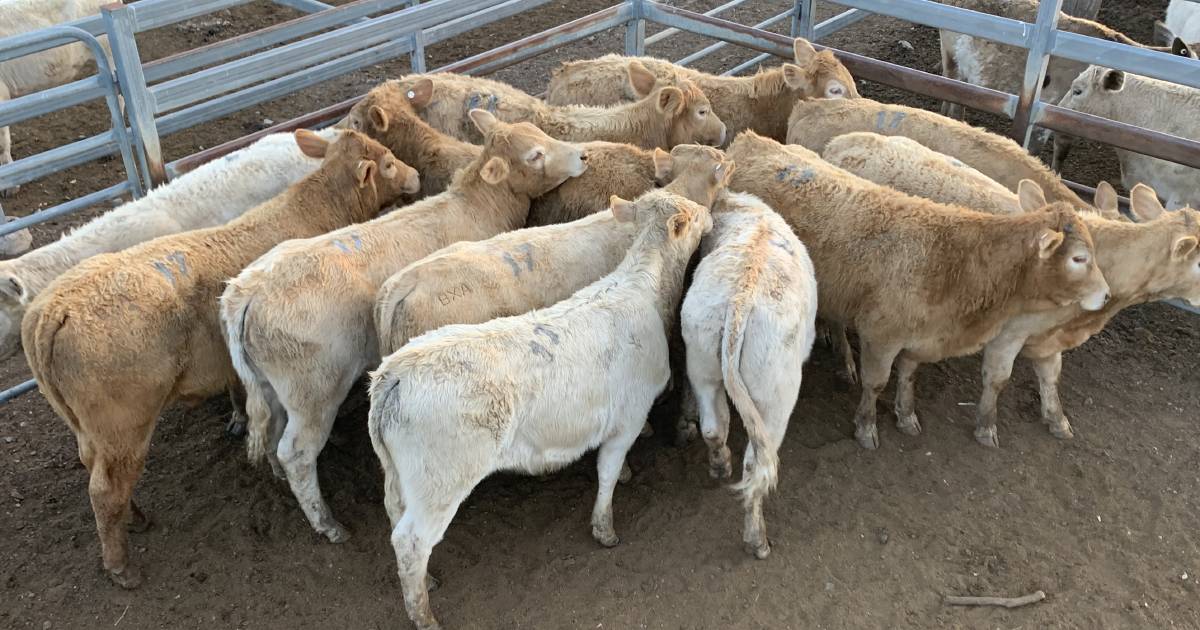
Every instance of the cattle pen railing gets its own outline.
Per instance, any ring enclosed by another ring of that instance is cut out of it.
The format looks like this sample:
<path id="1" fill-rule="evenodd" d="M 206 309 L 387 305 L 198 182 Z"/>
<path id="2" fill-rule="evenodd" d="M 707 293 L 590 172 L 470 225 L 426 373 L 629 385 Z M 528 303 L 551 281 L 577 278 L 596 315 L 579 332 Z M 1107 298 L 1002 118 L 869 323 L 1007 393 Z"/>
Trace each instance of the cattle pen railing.
<path id="1" fill-rule="evenodd" d="M 626 0 L 619 4 L 433 70 L 485 75 L 610 29 L 625 28 L 625 53 L 637 55 L 681 30 L 719 41 L 677 61 L 686 65 L 731 44 L 759 53 L 723 73 L 738 74 L 771 57 L 791 58 L 793 36 L 803 36 L 815 42 L 874 13 L 1008 44 L 1028 50 L 1020 93 L 1008 94 L 853 53 L 831 49 L 856 77 L 1012 119 L 1011 136 L 1027 146 L 1035 126 L 1084 138 L 1200 169 L 1200 142 L 1069 110 L 1038 100 L 1049 57 L 1054 55 L 1200 88 L 1200 65 L 1194 60 L 1061 31 L 1056 28 L 1063 0 L 1042 0 L 1035 24 L 919 0 L 830 0 L 849 9 L 819 23 L 815 19 L 816 0 L 794 0 L 789 9 L 751 27 L 720 18 L 719 14 L 749 2 L 732 0 L 702 14 L 649 0 Z M 241 148 L 270 133 L 328 125 L 344 117 L 361 95 L 164 165 L 158 135 L 296 91 L 331 77 L 407 54 L 414 71 L 425 71 L 424 46 L 545 4 L 547 0 L 359 0 L 334 8 L 312 0 L 275 0 L 280 3 L 314 12 L 310 15 L 141 66 L 133 36 L 140 25 L 130 8 L 180 0 L 144 0 L 129 6 L 113 5 L 103 10 L 102 21 L 113 48 L 116 84 L 125 101 L 136 166 L 126 161 L 131 177 L 119 187 L 137 196 L 145 188 Z M 38 95 L 104 87 L 102 78 L 99 86 L 70 84 L 0 105 L 0 121 L 15 121 L 38 114 L 20 115 L 45 105 Z M 0 235 L 94 204 L 107 189 L 80 199 L 0 226 Z M 146 82 L 336 26 L 333 30 L 149 87 Z M 30 178 L 17 162 L 0 168 L 0 188 Z M 1 403 L 37 387 L 32 379 L 0 393 Z M 199 0 L 193 4 L 212 7 L 240 4 L 238 0 Z M 790 20 L 790 36 L 763 30 Z M 647 23 L 668 27 L 647 37 Z M 1095 191 L 1088 186 L 1067 182 L 1086 195 Z M 376 17 L 367 16 L 401 6 L 406 8 Z M 0 59 L 4 58 L 5 40 L 0 40 Z M 114 144 L 122 136 L 114 124 Z M 139 168 L 142 187 L 134 181 Z"/>

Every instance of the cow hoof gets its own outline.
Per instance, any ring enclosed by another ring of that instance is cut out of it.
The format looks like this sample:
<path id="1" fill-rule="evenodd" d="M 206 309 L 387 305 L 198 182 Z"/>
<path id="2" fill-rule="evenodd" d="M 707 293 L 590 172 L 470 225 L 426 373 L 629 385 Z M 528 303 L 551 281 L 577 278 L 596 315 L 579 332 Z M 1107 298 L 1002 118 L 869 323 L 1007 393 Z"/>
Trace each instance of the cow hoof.
<path id="1" fill-rule="evenodd" d="M 626 484 L 630 482 L 632 478 L 632 472 L 628 464 L 623 464 L 621 471 L 618 478 L 618 483 Z"/>
<path id="2" fill-rule="evenodd" d="M 765 559 L 770 555 L 771 549 L 769 542 L 764 541 L 760 543 L 752 542 L 748 541 L 744 543 L 746 552 L 760 560 Z"/>
<path id="3" fill-rule="evenodd" d="M 1064 419 L 1061 424 L 1055 423 L 1050 424 L 1049 429 L 1050 433 L 1055 437 L 1061 439 L 1072 439 L 1074 436 L 1073 432 L 1069 423 Z"/>
<path id="4" fill-rule="evenodd" d="M 1000 448 L 996 426 L 989 427 L 982 427 L 975 430 L 975 439 L 982 445 L 993 448 Z"/>
<path id="5" fill-rule="evenodd" d="M 879 446 L 879 440 L 877 428 L 874 424 L 866 429 L 860 428 L 855 431 L 855 436 L 860 446 L 865 449 L 870 450 L 876 450 Z"/>
<path id="6" fill-rule="evenodd" d="M 14 196 L 19 191 L 20 187 L 18 186 L 14 186 L 9 188 L 4 189 L 0 189 L 0 198 L 10 198 Z"/>
<path id="7" fill-rule="evenodd" d="M 856 369 L 852 367 L 848 367 L 839 373 L 843 379 L 850 385 L 855 386 L 859 385 L 858 375 Z"/>
<path id="8" fill-rule="evenodd" d="M 225 432 L 227 436 L 236 439 L 240 439 L 245 436 L 247 429 L 247 420 L 242 414 L 234 412 L 231 416 L 225 427 Z"/>
<path id="9" fill-rule="evenodd" d="M 612 529 L 604 530 L 594 527 L 592 533 L 595 540 L 604 547 L 611 548 L 619 544 L 619 538 Z"/>
<path id="10" fill-rule="evenodd" d="M 654 436 L 654 431 L 652 426 L 649 422 L 645 422 L 638 437 L 648 438 Z"/>
<path id="11" fill-rule="evenodd" d="M 120 570 L 113 570 L 109 571 L 109 576 L 112 581 L 119 586 L 125 589 L 131 590 L 140 587 L 143 581 L 142 573 L 136 567 L 127 565 L 126 567 Z"/>
<path id="12" fill-rule="evenodd" d="M 714 479 L 727 479 L 732 477 L 732 471 L 731 456 L 726 452 L 723 457 L 710 457 L 709 466 L 709 475 Z"/>
<path id="13" fill-rule="evenodd" d="M 328 529 L 322 532 L 331 543 L 338 544 L 344 543 L 351 538 L 351 534 L 344 527 L 339 524 L 335 524 Z"/>
<path id="14" fill-rule="evenodd" d="M 441 581 L 431 574 L 427 573 L 426 578 L 426 588 L 427 592 L 431 592 L 436 591 L 441 585 Z"/>
<path id="15" fill-rule="evenodd" d="M 906 416 L 901 416 L 897 418 L 896 427 L 901 433 L 911 436 L 916 436 L 920 435 L 922 429 L 918 419 L 915 413 L 911 413 Z"/>

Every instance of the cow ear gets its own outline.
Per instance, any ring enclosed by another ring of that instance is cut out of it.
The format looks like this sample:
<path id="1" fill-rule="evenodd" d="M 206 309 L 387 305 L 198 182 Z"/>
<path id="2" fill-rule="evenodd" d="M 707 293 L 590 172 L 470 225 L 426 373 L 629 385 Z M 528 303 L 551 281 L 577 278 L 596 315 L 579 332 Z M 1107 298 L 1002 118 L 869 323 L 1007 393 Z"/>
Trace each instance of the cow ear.
<path id="1" fill-rule="evenodd" d="M 383 109 L 376 105 L 374 105 L 369 109 L 368 114 L 373 126 L 380 132 L 386 132 L 389 126 L 389 118 L 387 114 Z"/>
<path id="2" fill-rule="evenodd" d="M 684 107 L 684 99 L 682 91 L 672 85 L 661 89 L 658 94 L 657 108 L 660 113 L 677 115 L 683 111 Z"/>
<path id="3" fill-rule="evenodd" d="M 1125 79 L 1125 75 L 1123 71 L 1109 69 L 1101 73 L 1100 81 L 1102 89 L 1109 92 L 1118 92 L 1122 90 Z"/>
<path id="4" fill-rule="evenodd" d="M 655 148 L 653 152 L 653 160 L 656 180 L 660 182 L 669 182 L 672 176 L 672 169 L 673 161 L 670 153 L 660 148 Z"/>
<path id="5" fill-rule="evenodd" d="M 405 94 L 406 97 L 414 109 L 421 110 L 428 106 L 432 99 L 434 86 L 432 80 L 424 78 L 415 83 Z"/>
<path id="6" fill-rule="evenodd" d="M 799 66 L 785 63 L 782 67 L 783 77 L 784 83 L 791 89 L 796 90 L 805 88 L 808 84 L 808 77 L 806 71 Z"/>
<path id="7" fill-rule="evenodd" d="M 633 88 L 635 93 L 640 97 L 644 97 L 648 95 L 653 91 L 657 81 L 657 77 L 639 61 L 635 59 L 629 62 L 627 70 L 630 83 Z"/>
<path id="8" fill-rule="evenodd" d="M 794 57 L 795 63 L 805 68 L 814 61 L 817 55 L 817 52 L 810 42 L 803 38 L 796 38 L 793 45 Z"/>
<path id="9" fill-rule="evenodd" d="M 10 301 L 18 303 L 25 303 L 27 300 L 27 291 L 23 282 L 17 276 L 10 274 L 4 274 L 0 279 L 0 295 Z"/>
<path id="10" fill-rule="evenodd" d="M 1175 37 L 1171 46 L 1171 50 L 1173 54 L 1184 57 L 1195 58 L 1195 56 L 1190 49 L 1190 48 L 1180 37 Z"/>
<path id="11" fill-rule="evenodd" d="M 1018 198 L 1021 209 L 1026 212 L 1037 210 L 1047 205 L 1043 190 L 1037 183 L 1029 179 L 1021 179 L 1018 185 Z"/>
<path id="12" fill-rule="evenodd" d="M 1106 181 L 1101 180 L 1096 187 L 1096 192 L 1093 198 L 1093 204 L 1105 217 L 1119 217 L 1118 196 L 1114 188 Z"/>
<path id="13" fill-rule="evenodd" d="M 1039 258 L 1045 260 L 1053 256 L 1056 251 L 1063 242 L 1064 238 L 1064 233 L 1047 228 L 1044 228 L 1039 235 L 1037 243 Z"/>
<path id="14" fill-rule="evenodd" d="M 294 137 L 301 152 L 306 156 L 319 159 L 324 157 L 328 148 L 329 142 L 318 134 L 312 131 L 305 129 L 299 129 L 294 132 Z"/>
<path id="15" fill-rule="evenodd" d="M 1130 192 L 1130 207 L 1135 217 L 1142 221 L 1150 221 L 1160 217 L 1165 210 L 1153 188 L 1142 183 L 1137 183 Z"/>
<path id="16" fill-rule="evenodd" d="M 671 240 L 680 238 L 686 234 L 688 224 L 690 220 L 690 214 L 686 211 L 680 211 L 668 218 L 667 225 L 668 235 Z"/>
<path id="17" fill-rule="evenodd" d="M 611 195 L 609 202 L 614 218 L 619 222 L 631 222 L 635 219 L 636 209 L 634 203 L 623 199 L 616 195 Z"/>
<path id="18" fill-rule="evenodd" d="M 1172 257 L 1176 260 L 1184 260 L 1192 254 L 1196 250 L 1198 243 L 1198 239 L 1194 236 L 1181 236 L 1176 239 L 1172 247 Z"/>
<path id="19" fill-rule="evenodd" d="M 359 188 L 365 187 L 370 181 L 377 168 L 376 162 L 369 160 L 360 160 L 356 166 L 356 180 Z"/>
<path id="20" fill-rule="evenodd" d="M 480 175 L 484 182 L 491 185 L 496 185 L 506 180 L 509 174 L 509 166 L 507 160 L 498 156 L 494 156 L 481 168 Z"/>
<path id="21" fill-rule="evenodd" d="M 499 121 L 491 112 L 481 109 L 472 109 L 467 113 L 479 131 L 485 136 L 498 125 Z"/>

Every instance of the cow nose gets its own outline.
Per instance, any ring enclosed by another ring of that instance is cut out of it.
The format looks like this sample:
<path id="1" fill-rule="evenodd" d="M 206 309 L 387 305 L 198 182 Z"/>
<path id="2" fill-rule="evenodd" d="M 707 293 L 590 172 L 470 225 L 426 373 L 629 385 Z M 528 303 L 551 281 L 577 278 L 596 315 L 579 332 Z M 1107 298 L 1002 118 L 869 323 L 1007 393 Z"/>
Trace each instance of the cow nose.
<path id="1" fill-rule="evenodd" d="M 588 153 L 585 151 L 581 151 L 579 160 L 586 163 L 588 160 Z"/>
<path id="2" fill-rule="evenodd" d="M 1111 296 L 1111 294 L 1106 292 L 1103 298 L 1103 304 L 1107 304 L 1110 300 Z"/>

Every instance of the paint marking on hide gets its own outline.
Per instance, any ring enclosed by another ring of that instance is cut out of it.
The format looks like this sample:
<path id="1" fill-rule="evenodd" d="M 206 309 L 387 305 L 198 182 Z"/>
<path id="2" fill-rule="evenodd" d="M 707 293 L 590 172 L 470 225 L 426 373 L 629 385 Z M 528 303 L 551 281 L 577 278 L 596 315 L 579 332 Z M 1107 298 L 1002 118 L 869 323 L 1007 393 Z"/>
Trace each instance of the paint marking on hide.
<path id="1" fill-rule="evenodd" d="M 533 331 L 535 335 L 541 335 L 546 337 L 552 345 L 558 345 L 560 342 L 560 336 L 548 327 L 541 324 L 534 325 Z"/>
<path id="2" fill-rule="evenodd" d="M 794 165 L 788 165 L 776 173 L 776 180 L 780 182 L 788 181 L 793 187 L 799 187 L 812 181 L 815 177 L 815 170 L 811 167 L 800 168 Z"/>
<path id="3" fill-rule="evenodd" d="M 158 271 L 170 282 L 173 287 L 176 286 L 176 278 L 170 269 L 162 262 L 158 261 L 154 261 L 153 264 L 154 268 Z"/>
<path id="4" fill-rule="evenodd" d="M 345 254 L 350 254 L 351 252 L 350 248 L 343 242 L 339 239 L 333 239 L 331 243 Z"/>
<path id="5" fill-rule="evenodd" d="M 907 114 L 901 111 L 895 112 L 891 123 L 889 127 L 891 129 L 897 129 L 900 125 L 902 121 L 906 118 Z"/>
<path id="6" fill-rule="evenodd" d="M 546 348 L 536 341 L 530 341 L 529 343 L 530 351 L 535 355 L 540 356 L 548 362 L 553 361 L 553 356 Z"/>
<path id="7" fill-rule="evenodd" d="M 354 247 L 358 251 L 363 251 L 363 243 L 361 238 L 358 233 L 351 233 L 351 237 Z"/>
<path id="8" fill-rule="evenodd" d="M 886 111 L 879 111 L 877 115 L 875 126 L 876 130 L 883 130 L 885 125 L 886 117 Z"/>
<path id="9" fill-rule="evenodd" d="M 526 243 L 514 248 L 519 253 L 516 257 L 512 253 L 506 252 L 503 253 L 502 257 L 512 270 L 514 277 L 519 277 L 522 270 L 522 261 L 526 271 L 534 271 L 534 263 L 532 253 L 532 246 Z"/>

